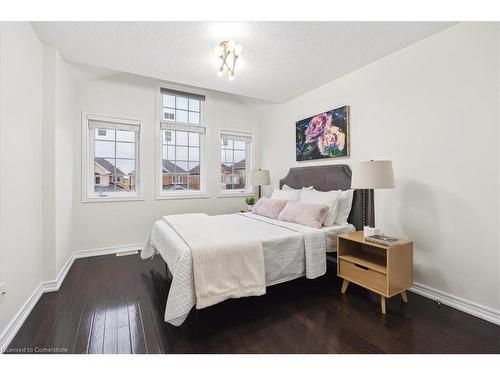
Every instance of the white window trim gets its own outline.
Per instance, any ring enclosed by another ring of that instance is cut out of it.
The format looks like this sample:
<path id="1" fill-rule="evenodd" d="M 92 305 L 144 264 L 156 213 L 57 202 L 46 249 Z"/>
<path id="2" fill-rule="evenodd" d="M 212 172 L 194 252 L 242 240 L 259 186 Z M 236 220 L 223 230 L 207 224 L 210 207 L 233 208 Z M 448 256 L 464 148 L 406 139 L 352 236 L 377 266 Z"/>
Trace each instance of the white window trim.
<path id="1" fill-rule="evenodd" d="M 254 154 L 255 134 L 251 131 L 240 129 L 230 129 L 224 128 L 219 131 L 218 140 L 218 161 L 219 159 L 218 168 L 218 173 L 220 173 L 220 166 L 222 163 L 221 152 L 221 140 L 223 133 L 227 132 L 249 136 L 250 136 L 252 140 L 249 151 L 250 153 L 250 157 L 248 161 L 248 167 L 246 171 L 246 177 L 247 185 L 246 189 L 232 190 L 224 190 L 219 187 L 219 191 L 218 198 L 245 197 L 253 196 L 254 194 L 253 187 L 250 183 L 250 175 L 254 164 L 255 152 Z"/>
<path id="2" fill-rule="evenodd" d="M 82 111 L 81 116 L 82 124 L 81 171 L 81 203 L 88 203 L 118 202 L 127 201 L 144 201 L 142 182 L 142 169 L 140 163 L 143 158 L 142 135 L 142 125 L 141 121 L 130 118 L 126 118 L 119 115 L 108 115 L 92 114 Z M 89 119 L 93 120 L 110 122 L 122 124 L 139 125 L 138 139 L 136 143 L 137 156 L 136 165 L 136 192 L 124 193 L 116 193 L 106 196 L 100 196 L 93 194 L 94 184 L 95 180 L 94 175 L 93 145 L 90 138 L 90 132 L 88 123 Z"/>
<path id="3" fill-rule="evenodd" d="M 156 114 L 155 118 L 156 136 L 156 157 L 155 200 L 162 200 L 202 199 L 209 198 L 207 187 L 207 178 L 206 167 L 208 163 L 208 154 L 207 152 L 209 140 L 209 130 L 207 113 L 209 104 L 209 98 L 206 92 L 191 88 L 158 81 L 156 85 L 156 103 L 155 110 Z M 176 125 L 183 125 L 202 126 L 206 129 L 203 135 L 203 140 L 200 144 L 200 191 L 174 191 L 164 192 L 162 186 L 162 151 L 163 143 L 161 126 L 161 122 Z M 200 102 L 200 125 L 189 124 L 185 123 L 166 120 L 162 119 L 160 114 L 163 104 L 162 99 L 161 88 L 176 90 L 205 96 L 205 100 Z"/>

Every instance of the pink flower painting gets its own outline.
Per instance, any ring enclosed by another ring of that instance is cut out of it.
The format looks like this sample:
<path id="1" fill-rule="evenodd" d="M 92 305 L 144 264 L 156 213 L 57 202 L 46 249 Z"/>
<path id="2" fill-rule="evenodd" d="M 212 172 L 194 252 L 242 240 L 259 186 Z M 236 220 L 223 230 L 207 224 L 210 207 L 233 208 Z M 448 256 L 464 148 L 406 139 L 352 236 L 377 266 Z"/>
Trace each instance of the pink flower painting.
<path id="1" fill-rule="evenodd" d="M 345 106 L 334 110 L 322 113 L 300 121 L 296 122 L 296 160 L 301 161 L 345 156 L 349 155 L 348 145 L 349 115 L 349 107 Z"/>

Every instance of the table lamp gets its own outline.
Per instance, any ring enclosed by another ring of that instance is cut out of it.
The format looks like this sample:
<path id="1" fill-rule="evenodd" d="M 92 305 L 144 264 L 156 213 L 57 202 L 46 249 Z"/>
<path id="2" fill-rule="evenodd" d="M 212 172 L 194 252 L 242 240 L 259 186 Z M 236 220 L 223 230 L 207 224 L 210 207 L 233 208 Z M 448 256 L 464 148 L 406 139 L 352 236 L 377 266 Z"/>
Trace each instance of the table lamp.
<path id="1" fill-rule="evenodd" d="M 374 189 L 382 189 L 395 188 L 394 173 L 393 175 L 392 161 L 386 160 L 372 160 L 360 162 L 353 166 L 353 171 L 351 183 L 351 188 L 358 189 L 367 189 L 367 224 L 371 227 L 375 227 Z"/>
<path id="2" fill-rule="evenodd" d="M 268 170 L 264 170 L 258 169 L 260 170 L 253 170 L 252 169 L 250 178 L 252 187 L 253 186 L 257 186 L 259 187 L 258 192 L 258 199 L 262 198 L 261 197 L 261 186 L 266 185 L 270 185 L 270 174 Z"/>

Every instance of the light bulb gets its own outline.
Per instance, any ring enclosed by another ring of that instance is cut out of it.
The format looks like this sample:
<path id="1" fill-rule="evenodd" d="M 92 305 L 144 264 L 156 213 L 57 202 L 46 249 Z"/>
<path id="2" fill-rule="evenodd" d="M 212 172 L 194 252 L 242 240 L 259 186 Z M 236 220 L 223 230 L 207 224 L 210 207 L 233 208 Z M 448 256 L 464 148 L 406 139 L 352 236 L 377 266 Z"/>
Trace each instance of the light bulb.
<path id="1" fill-rule="evenodd" d="M 223 75 L 223 74 L 222 70 L 218 70 L 217 72 L 217 76 L 220 77 L 224 76 Z"/>
<path id="2" fill-rule="evenodd" d="M 229 81 L 234 81 L 234 74 L 230 74 L 229 77 Z"/>
<path id="3" fill-rule="evenodd" d="M 231 51 L 232 50 L 235 48 L 235 42 L 234 40 L 230 40 L 228 43 L 228 47 Z"/>
<path id="4" fill-rule="evenodd" d="M 241 44 L 238 44 L 236 45 L 234 50 L 236 55 L 238 56 L 240 55 L 242 51 L 242 47 Z"/>

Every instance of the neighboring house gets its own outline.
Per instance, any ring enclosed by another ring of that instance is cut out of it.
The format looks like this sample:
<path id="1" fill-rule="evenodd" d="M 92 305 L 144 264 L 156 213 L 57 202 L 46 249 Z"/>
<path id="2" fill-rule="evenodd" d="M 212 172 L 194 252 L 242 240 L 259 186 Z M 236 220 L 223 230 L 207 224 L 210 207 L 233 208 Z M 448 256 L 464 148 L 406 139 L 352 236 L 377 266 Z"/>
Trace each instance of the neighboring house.
<path id="1" fill-rule="evenodd" d="M 226 189 L 244 189 L 246 180 L 246 160 L 244 159 L 236 163 L 235 163 L 233 168 L 224 164 L 221 164 L 221 185 Z"/>
<path id="2" fill-rule="evenodd" d="M 135 171 L 133 171 L 127 175 L 117 167 L 115 168 L 114 164 L 107 159 L 96 157 L 94 160 L 94 170 L 95 180 L 94 182 L 96 191 L 105 191 L 114 190 L 116 188 L 127 191 L 135 188 Z"/>
<path id="3" fill-rule="evenodd" d="M 95 176 L 95 180 L 94 182 L 96 191 L 102 191 L 109 190 L 110 183 L 111 179 L 111 172 L 109 171 L 104 167 L 96 160 L 95 161 L 94 172 Z"/>
<path id="4" fill-rule="evenodd" d="M 187 171 L 168 160 L 164 159 L 162 161 L 162 171 L 163 175 L 162 180 L 162 184 L 164 189 L 175 190 L 183 190 L 187 188 L 187 184 L 188 178 L 189 173 Z"/>
<path id="5" fill-rule="evenodd" d="M 188 171 L 178 166 L 174 163 L 168 160 L 163 159 L 162 164 L 163 173 L 162 182 L 163 188 L 169 190 L 181 190 L 190 189 L 199 190 L 200 186 L 199 181 L 199 166 L 195 167 Z"/>
<path id="6" fill-rule="evenodd" d="M 200 169 L 199 165 L 190 170 L 189 173 L 189 185 L 191 189 L 198 190 L 200 189 Z"/>

